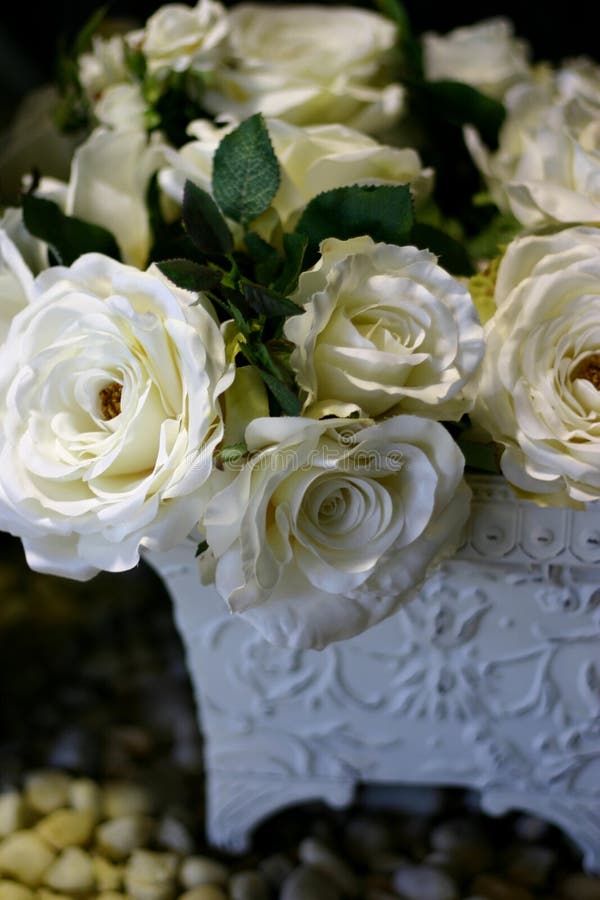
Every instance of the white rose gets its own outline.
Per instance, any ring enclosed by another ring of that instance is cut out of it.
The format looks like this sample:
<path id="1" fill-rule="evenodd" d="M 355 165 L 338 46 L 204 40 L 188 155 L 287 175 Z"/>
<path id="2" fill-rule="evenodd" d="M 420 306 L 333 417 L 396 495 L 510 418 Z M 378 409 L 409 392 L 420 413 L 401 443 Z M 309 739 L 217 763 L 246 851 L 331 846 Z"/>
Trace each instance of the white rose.
<path id="1" fill-rule="evenodd" d="M 145 116 L 147 105 L 139 85 L 135 84 L 119 84 L 107 87 L 94 107 L 94 115 L 100 123 L 114 129 L 127 130 L 138 130 L 142 131 L 145 127 Z"/>
<path id="2" fill-rule="evenodd" d="M 202 523 L 212 555 L 216 558 L 215 586 L 232 611 L 246 617 L 270 642 L 298 647 L 319 647 L 358 633 L 394 612 L 423 580 L 433 562 L 455 550 L 468 512 L 469 493 L 462 483 L 463 457 L 447 431 L 439 423 L 411 416 L 397 416 L 377 425 L 348 419 L 317 420 L 281 417 L 255 419 L 246 429 L 246 440 L 251 456 L 234 480 L 212 498 Z"/>
<path id="3" fill-rule="evenodd" d="M 324 125 L 301 128 L 277 119 L 267 119 L 266 123 L 271 141 L 280 166 L 281 180 L 279 189 L 271 204 L 285 230 L 292 230 L 307 203 L 320 192 L 352 184 L 410 184 L 415 202 L 418 206 L 431 192 L 434 171 L 423 168 L 418 153 L 411 148 L 399 149 L 384 145 L 357 131 L 341 125 Z M 159 172 L 159 182 L 163 191 L 178 203 L 182 202 L 185 181 L 189 179 L 207 192 L 211 192 L 213 156 L 221 140 L 234 126 L 219 128 L 206 121 L 198 121 L 191 124 L 187 131 L 197 139 L 176 150 L 165 147 L 165 155 L 170 165 Z M 267 238 L 273 221 L 266 219 L 264 223 Z"/>
<path id="4" fill-rule="evenodd" d="M 199 71 L 212 69 L 221 57 L 229 26 L 226 12 L 222 4 L 213 0 L 200 0 L 193 9 L 183 4 L 176 3 L 163 5 L 148 19 L 143 30 L 130 33 L 127 39 L 131 46 L 142 51 L 151 73 L 183 72 L 189 68 Z"/>
<path id="5" fill-rule="evenodd" d="M 164 152 L 160 143 L 148 138 L 143 129 L 120 130 L 98 127 L 74 153 L 68 185 L 62 185 L 51 179 L 42 179 L 37 193 L 58 203 L 67 214 L 103 227 L 114 235 L 124 261 L 139 268 L 145 267 L 151 247 L 152 237 L 146 197 L 151 176 L 164 162 Z"/>
<path id="6" fill-rule="evenodd" d="M 153 549 L 167 549 L 182 539 L 197 522 L 212 465 L 212 452 L 224 433 L 218 399 L 232 379 L 221 333 L 210 311 L 199 305 L 190 305 L 193 297 L 166 283 L 157 272 L 144 273 L 97 254 L 81 256 L 70 268 L 54 267 L 40 274 L 33 284 L 30 303 L 13 320 L 7 340 L 0 350 L 0 527 L 22 539 L 31 568 L 83 580 L 100 570 L 121 571 L 137 564 L 141 545 Z"/>
<path id="7" fill-rule="evenodd" d="M 506 97 L 507 118 L 501 130 L 498 150 L 492 154 L 484 147 L 476 131 L 469 126 L 465 131 L 466 140 L 475 161 L 485 177 L 495 202 L 504 210 L 510 209 L 519 221 L 529 227 L 555 223 L 600 222 L 600 67 L 595 67 L 585 61 L 579 61 L 558 71 L 543 83 L 513 88 Z"/>
<path id="8" fill-rule="evenodd" d="M 467 408 L 460 392 L 479 366 L 484 352 L 483 332 L 467 288 L 436 264 L 436 258 L 428 251 L 373 242 L 369 236 L 343 241 L 328 238 L 321 244 L 321 258 L 311 270 L 302 274 L 293 301 L 306 308 L 304 314 L 289 318 L 285 324 L 285 336 L 296 345 L 290 360 L 298 383 L 306 395 L 305 407 L 312 415 L 337 414 L 347 415 L 352 408 L 374 417 L 393 411 L 413 412 L 439 419 L 458 419 Z"/>
<path id="9" fill-rule="evenodd" d="M 92 103 L 96 102 L 107 88 L 119 84 L 131 82 L 133 77 L 126 64 L 124 38 L 120 35 L 114 35 L 108 38 L 103 38 L 94 34 L 91 51 L 82 54 L 78 60 L 78 74 L 79 80 L 87 96 Z"/>
<path id="10" fill-rule="evenodd" d="M 558 505 L 600 499 L 600 229 L 579 226 L 552 235 L 523 237 L 511 243 L 500 265 L 495 292 L 496 312 L 486 325 L 487 348 L 473 418 L 488 430 L 494 439 L 504 445 L 502 472 L 516 487 L 544 503 Z"/>
<path id="11" fill-rule="evenodd" d="M 16 314 L 28 304 L 30 292 L 33 284 L 33 275 L 19 251 L 4 229 L 0 228 L 0 347 L 4 341 L 11 323 Z"/>
<path id="12" fill-rule="evenodd" d="M 333 8 L 309 4 L 274 6 L 266 4 L 240 3 L 230 11 L 231 64 L 220 66 L 214 74 L 214 81 L 204 98 L 205 107 L 215 114 L 226 114 L 240 120 L 256 112 L 285 119 L 298 125 L 339 122 L 371 133 L 394 123 L 403 108 L 403 88 L 393 82 L 391 61 L 397 35 L 395 24 L 375 12 L 341 6 Z"/>
<path id="13" fill-rule="evenodd" d="M 528 64 L 528 46 L 525 42 L 514 37 L 512 23 L 505 18 L 493 18 L 473 25 L 460 27 L 443 36 L 435 33 L 426 33 L 423 37 L 424 67 L 427 80 L 452 80 L 465 83 L 500 101 L 510 86 L 530 79 L 530 68 Z"/>

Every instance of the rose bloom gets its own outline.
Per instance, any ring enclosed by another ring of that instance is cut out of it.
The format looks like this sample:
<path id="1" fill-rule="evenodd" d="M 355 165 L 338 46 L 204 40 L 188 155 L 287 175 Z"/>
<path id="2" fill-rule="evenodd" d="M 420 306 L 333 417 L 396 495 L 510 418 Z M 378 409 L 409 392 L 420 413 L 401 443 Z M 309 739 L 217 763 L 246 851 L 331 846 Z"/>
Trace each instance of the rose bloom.
<path id="1" fill-rule="evenodd" d="M 284 119 L 298 125 L 340 122 L 370 133 L 394 124 L 403 108 L 403 88 L 393 82 L 392 54 L 397 40 L 397 30 L 394 23 L 375 12 L 342 6 L 333 8 L 308 4 L 273 6 L 266 4 L 239 3 L 229 13 L 231 59 L 229 65 L 218 66 L 214 74 L 214 80 L 204 98 L 205 107 L 215 115 L 225 114 L 239 120 L 257 112 Z"/>
<path id="2" fill-rule="evenodd" d="M 105 39 L 97 35 L 93 35 L 91 50 L 80 55 L 78 62 L 78 78 L 90 102 L 94 103 L 103 93 L 106 89 L 115 85 L 133 82 L 133 76 L 126 64 L 124 38 L 118 34 Z"/>
<path id="3" fill-rule="evenodd" d="M 164 162 L 164 152 L 160 142 L 148 138 L 141 126 L 121 130 L 99 127 L 78 147 L 73 157 L 69 182 L 62 185 L 54 179 L 42 178 L 37 194 L 58 203 L 65 213 L 103 227 L 114 235 L 124 262 L 145 269 L 151 248 L 152 236 L 147 202 L 147 192 L 151 177 Z"/>
<path id="4" fill-rule="evenodd" d="M 342 125 L 323 125 L 301 128 L 278 119 L 267 119 L 266 123 L 271 141 L 280 166 L 281 180 L 280 187 L 271 204 L 271 215 L 263 216 L 255 225 L 268 237 L 274 226 L 272 212 L 276 213 L 284 230 L 293 230 L 306 204 L 319 193 L 339 187 L 354 184 L 410 184 L 417 206 L 430 194 L 433 180 L 433 170 L 423 168 L 418 153 L 410 148 L 399 149 L 381 144 L 366 135 Z M 178 151 L 165 147 L 165 156 L 170 165 L 160 170 L 159 182 L 163 192 L 178 203 L 182 202 L 185 181 L 189 179 L 207 192 L 211 192 L 213 157 L 221 139 L 235 127 L 218 128 L 203 119 L 190 124 L 188 132 L 198 139 L 185 145 Z"/>
<path id="5" fill-rule="evenodd" d="M 577 60 L 535 84 L 513 88 L 506 97 L 507 117 L 500 132 L 498 151 L 491 153 L 483 145 L 476 131 L 471 127 L 465 128 L 465 137 L 473 158 L 484 176 L 493 199 L 504 210 L 510 210 L 523 225 L 533 227 L 547 224 L 584 222 L 593 223 L 600 221 L 600 68 L 584 60 Z"/>
<path id="6" fill-rule="evenodd" d="M 29 294 L 33 281 L 33 276 L 19 251 L 4 229 L 0 229 L 0 345 L 4 342 L 13 318 L 29 301 Z"/>
<path id="7" fill-rule="evenodd" d="M 224 433 L 218 399 L 232 379 L 221 334 L 209 308 L 191 304 L 195 297 L 170 285 L 156 272 L 144 273 L 95 253 L 81 256 L 70 268 L 53 267 L 38 275 L 31 288 L 29 305 L 15 316 L 0 354 L 0 528 L 22 538 L 29 565 L 36 570 L 85 580 L 103 569 L 120 572 L 138 563 L 140 547 L 165 550 L 179 542 L 197 522 L 212 467 L 212 453 Z"/>
<path id="8" fill-rule="evenodd" d="M 516 488 L 544 504 L 567 505 L 600 499 L 600 229 L 580 226 L 543 236 L 526 236 L 512 242 L 500 264 L 495 292 L 496 312 L 486 325 L 487 348 L 473 418 L 505 447 L 501 462 L 503 474 Z"/>
<path id="9" fill-rule="evenodd" d="M 362 631 L 394 612 L 423 580 L 432 564 L 455 550 L 468 513 L 470 493 L 462 481 L 464 458 L 449 434 L 438 422 L 407 415 L 391 418 L 379 424 L 349 419 L 314 420 L 298 417 L 270 417 L 254 419 L 245 431 L 250 458 L 227 487 L 214 494 L 201 524 L 210 548 L 201 562 L 232 611 L 243 616 L 271 642 L 282 645 L 319 648 Z"/>
<path id="10" fill-rule="evenodd" d="M 460 27 L 443 36 L 432 32 L 423 35 L 424 67 L 427 80 L 451 80 L 466 83 L 492 98 L 501 100 L 509 87 L 517 83 L 529 80 L 531 76 L 528 61 L 528 46 L 525 42 L 514 37 L 512 23 L 505 18 L 493 18 L 473 25 Z"/>
<path id="11" fill-rule="evenodd" d="M 228 32 L 228 21 L 226 12 L 222 4 L 213 0 L 200 0 L 193 9 L 183 4 L 175 3 L 163 5 L 147 20 L 144 29 L 128 34 L 127 39 L 131 46 L 142 51 L 146 60 L 150 73 L 182 72 L 190 68 L 199 71 L 212 69 L 223 53 L 223 44 Z"/>
<path id="12" fill-rule="evenodd" d="M 439 419 L 458 419 L 466 410 L 466 400 L 460 393 L 480 364 L 484 351 L 483 332 L 467 288 L 441 268 L 430 251 L 377 243 L 367 236 L 348 240 L 326 239 L 321 246 L 321 258 L 311 270 L 302 274 L 292 299 L 306 311 L 286 320 L 285 336 L 296 346 L 290 358 L 299 385 L 305 393 L 305 408 L 310 415 L 347 414 L 354 410 L 374 418 L 392 411 L 413 412 Z"/>

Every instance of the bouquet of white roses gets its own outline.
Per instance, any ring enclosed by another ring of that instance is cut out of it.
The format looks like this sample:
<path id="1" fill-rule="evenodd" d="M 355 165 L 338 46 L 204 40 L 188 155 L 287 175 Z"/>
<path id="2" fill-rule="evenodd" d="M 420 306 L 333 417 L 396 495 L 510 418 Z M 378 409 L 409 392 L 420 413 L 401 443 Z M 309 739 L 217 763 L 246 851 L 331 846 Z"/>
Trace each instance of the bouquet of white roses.
<path id="1" fill-rule="evenodd" d="M 470 508 L 464 465 L 501 471 L 516 489 L 543 503 L 577 504 L 600 499 L 600 69 L 587 60 L 534 68 L 506 20 L 495 20 L 440 36 L 413 37 L 404 9 L 394 0 L 382 0 L 382 13 L 345 7 L 236 5 L 229 12 L 214 0 L 200 0 L 196 6 L 163 5 L 139 31 L 99 38 L 92 22 L 62 63 L 60 125 L 79 135 L 67 183 L 44 174 L 43 146 L 37 170 L 25 177 L 21 206 L 4 210 L 0 233 L 0 527 L 20 537 L 32 568 L 81 579 L 136 566 L 141 549 L 168 550 L 197 528 L 200 573 L 238 613 L 275 643 L 317 647 L 357 633 L 387 616 L 414 594 L 435 563 L 456 551 Z"/>

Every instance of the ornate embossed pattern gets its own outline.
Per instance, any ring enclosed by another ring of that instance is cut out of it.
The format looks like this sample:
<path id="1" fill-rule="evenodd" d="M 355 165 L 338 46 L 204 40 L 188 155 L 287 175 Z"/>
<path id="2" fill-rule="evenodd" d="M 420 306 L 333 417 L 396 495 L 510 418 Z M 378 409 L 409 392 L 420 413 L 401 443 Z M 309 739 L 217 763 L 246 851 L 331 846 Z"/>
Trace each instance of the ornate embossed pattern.
<path id="1" fill-rule="evenodd" d="M 358 781 L 465 785 L 481 790 L 484 807 L 495 814 L 515 807 L 528 809 L 562 826 L 584 848 L 588 867 L 600 868 L 600 582 L 600 515 L 588 511 L 544 510 L 516 498 L 501 479 L 473 479 L 474 510 L 463 548 L 425 583 L 419 596 L 389 619 L 357 637 L 320 651 L 292 651 L 270 646 L 242 620 L 228 614 L 214 590 L 199 586 L 191 542 L 167 554 L 148 556 L 172 594 L 198 698 L 207 745 L 209 824 L 213 841 L 235 848 L 243 846 L 253 825 L 277 808 L 318 796 L 337 806 L 347 804 Z"/>

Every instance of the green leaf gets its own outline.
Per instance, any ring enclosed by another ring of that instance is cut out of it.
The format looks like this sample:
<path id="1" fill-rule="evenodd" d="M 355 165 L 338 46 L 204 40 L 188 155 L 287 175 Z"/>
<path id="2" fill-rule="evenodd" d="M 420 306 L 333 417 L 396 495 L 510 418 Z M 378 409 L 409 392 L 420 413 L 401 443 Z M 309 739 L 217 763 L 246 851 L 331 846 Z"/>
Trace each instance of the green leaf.
<path id="1" fill-rule="evenodd" d="M 23 199 L 23 214 L 25 227 L 34 236 L 47 243 L 63 265 L 71 265 L 82 253 L 97 252 L 120 260 L 120 252 L 114 236 L 104 228 L 64 214 L 57 204 L 49 200 L 29 193 Z"/>
<path id="2" fill-rule="evenodd" d="M 106 16 L 109 8 L 108 4 L 95 10 L 82 27 L 76 37 L 73 46 L 73 53 L 76 58 L 88 49 L 92 41 L 93 36 L 99 28 Z"/>
<path id="3" fill-rule="evenodd" d="M 354 185 L 334 189 L 320 194 L 313 198 L 306 207 L 296 227 L 295 232 L 306 235 L 310 250 L 315 251 L 323 239 L 330 237 L 345 239 L 369 234 L 375 241 L 403 245 L 409 241 L 413 220 L 412 201 L 408 185 L 391 186 L 387 185 Z"/>
<path id="4" fill-rule="evenodd" d="M 221 273 L 216 269 L 206 265 L 202 265 L 187 259 L 172 259 L 156 262 L 157 267 L 169 280 L 182 289 L 194 292 L 212 291 L 221 283 Z"/>
<path id="5" fill-rule="evenodd" d="M 275 399 L 284 415 L 295 416 L 300 415 L 302 406 L 300 401 L 294 392 L 283 382 L 265 370 L 258 368 L 257 370 Z"/>
<path id="6" fill-rule="evenodd" d="M 497 444 L 493 443 L 479 443 L 463 439 L 459 435 L 456 440 L 465 458 L 465 464 L 467 468 L 488 473 L 497 474 L 501 473 L 499 462 L 499 448 Z"/>
<path id="7" fill-rule="evenodd" d="M 422 75 L 423 67 L 421 44 L 414 36 L 408 13 L 404 4 L 399 0 L 376 0 L 376 6 L 385 16 L 395 23 L 398 29 L 398 42 L 403 55 L 403 61 L 410 75 L 417 77 Z"/>
<path id="8" fill-rule="evenodd" d="M 251 231 L 246 233 L 244 240 L 249 254 L 254 261 L 256 278 L 261 284 L 269 285 L 275 280 L 282 266 L 282 259 L 278 251 L 256 233 Z"/>
<path id="9" fill-rule="evenodd" d="M 243 121 L 233 132 L 224 137 L 214 155 L 212 185 L 215 198 L 225 215 L 245 225 L 257 217 L 268 208 L 279 187 L 280 179 L 279 165 L 271 144 L 267 128 L 261 115 L 257 114 Z"/>
<path id="10" fill-rule="evenodd" d="M 243 279 L 241 286 L 244 298 L 252 310 L 258 314 L 270 318 L 279 316 L 282 317 L 303 313 L 303 309 L 286 297 L 278 295 L 261 286 Z"/>
<path id="11" fill-rule="evenodd" d="M 417 222 L 413 227 L 412 238 L 417 247 L 429 250 L 438 256 L 440 265 L 454 275 L 471 275 L 475 271 L 472 262 L 463 244 L 458 241 L 445 232 L 431 225 Z"/>
<path id="12" fill-rule="evenodd" d="M 424 83 L 411 84 L 412 89 L 421 101 L 425 103 L 430 114 L 459 127 L 470 124 L 476 127 L 485 143 L 492 148 L 497 147 L 498 134 L 506 115 L 505 107 L 500 102 L 485 95 L 467 84 L 448 80 L 440 80 Z"/>
<path id="13" fill-rule="evenodd" d="M 468 243 L 468 249 L 472 257 L 477 260 L 494 258 L 501 252 L 501 248 L 510 243 L 524 227 L 510 214 L 499 213 L 475 236 Z"/>
<path id="14" fill-rule="evenodd" d="M 233 250 L 233 239 L 226 222 L 211 196 L 192 182 L 187 180 L 184 187 L 183 208 L 183 221 L 186 229 L 195 246 L 203 252 L 209 255 L 213 254 L 226 255 Z"/>
<path id="15" fill-rule="evenodd" d="M 208 541 L 204 540 L 198 543 L 195 555 L 196 558 L 203 554 L 209 548 Z"/>
<path id="16" fill-rule="evenodd" d="M 236 461 L 248 454 L 248 445 L 243 441 L 238 443 L 229 445 L 222 448 L 219 454 L 220 461 L 225 464 Z"/>
<path id="17" fill-rule="evenodd" d="M 308 239 L 306 235 L 286 232 L 283 236 L 283 245 L 285 256 L 283 266 L 279 275 L 273 286 L 274 290 L 283 295 L 289 295 L 296 289 L 299 277 L 302 271 L 305 253 L 308 245 Z"/>

